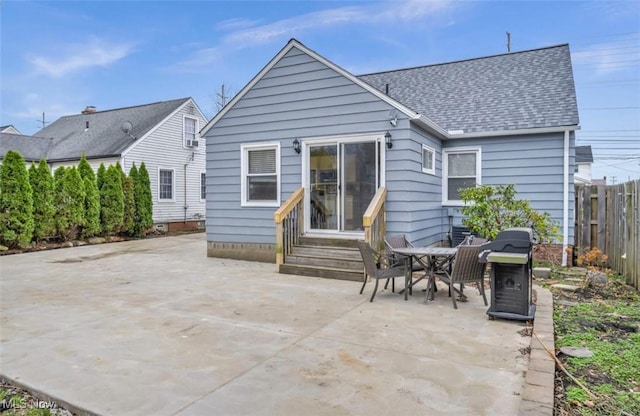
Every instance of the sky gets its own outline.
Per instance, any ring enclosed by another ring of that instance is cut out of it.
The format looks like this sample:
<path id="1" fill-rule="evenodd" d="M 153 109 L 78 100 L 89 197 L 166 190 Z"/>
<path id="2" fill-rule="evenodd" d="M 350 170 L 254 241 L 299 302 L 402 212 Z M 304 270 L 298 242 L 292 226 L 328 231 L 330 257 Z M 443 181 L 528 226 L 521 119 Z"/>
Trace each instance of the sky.
<path id="1" fill-rule="evenodd" d="M 571 49 L 581 128 L 576 134 L 578 145 L 591 145 L 594 157 L 593 178 L 606 177 L 609 184 L 640 178 L 640 1 L 388 1 L 22 1 L 0 0 L 0 125 L 14 125 L 22 134 L 33 135 L 42 127 L 43 114 L 46 124 L 64 115 L 76 114 L 89 105 L 104 110 L 192 96 L 209 119 L 216 113 L 223 84 L 227 101 L 247 84 L 292 37 L 354 75 L 501 54 L 507 51 L 506 31 L 510 33 L 512 52 L 568 43 Z"/>

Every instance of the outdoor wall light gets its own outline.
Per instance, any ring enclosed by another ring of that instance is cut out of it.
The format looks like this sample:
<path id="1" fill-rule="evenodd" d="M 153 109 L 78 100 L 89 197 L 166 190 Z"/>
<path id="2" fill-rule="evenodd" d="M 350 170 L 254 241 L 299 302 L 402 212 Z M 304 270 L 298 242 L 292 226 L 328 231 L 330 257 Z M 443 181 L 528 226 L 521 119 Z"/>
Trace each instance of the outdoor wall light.
<path id="1" fill-rule="evenodd" d="M 299 141 L 297 138 L 293 140 L 293 147 L 294 151 L 298 154 L 300 154 L 301 150 L 301 146 Z"/>
<path id="2" fill-rule="evenodd" d="M 393 145 L 391 141 L 392 137 L 388 130 L 384 136 L 386 145 L 388 149 L 390 149 L 394 146 Z"/>

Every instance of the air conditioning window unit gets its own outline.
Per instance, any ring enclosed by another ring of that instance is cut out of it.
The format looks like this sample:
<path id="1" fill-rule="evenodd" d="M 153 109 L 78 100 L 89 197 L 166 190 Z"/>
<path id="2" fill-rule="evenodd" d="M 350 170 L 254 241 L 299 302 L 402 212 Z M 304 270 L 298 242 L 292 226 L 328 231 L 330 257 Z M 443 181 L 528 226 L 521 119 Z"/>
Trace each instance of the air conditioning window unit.
<path id="1" fill-rule="evenodd" d="M 197 140 L 192 140 L 191 143 L 192 143 L 192 147 L 193 147 L 197 148 L 199 145 L 199 141 Z"/>

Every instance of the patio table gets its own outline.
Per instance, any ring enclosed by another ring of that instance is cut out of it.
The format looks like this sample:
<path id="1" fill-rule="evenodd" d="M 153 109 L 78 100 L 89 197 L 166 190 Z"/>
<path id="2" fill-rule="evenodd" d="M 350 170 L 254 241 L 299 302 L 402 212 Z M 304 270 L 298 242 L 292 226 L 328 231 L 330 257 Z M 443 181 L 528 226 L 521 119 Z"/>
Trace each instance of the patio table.
<path id="1" fill-rule="evenodd" d="M 405 287 L 404 291 L 405 300 L 408 300 L 407 289 L 411 289 L 414 285 L 426 277 L 428 282 L 426 297 L 425 299 L 429 299 L 433 300 L 435 289 L 435 272 L 440 266 L 456 254 L 458 248 L 452 247 L 437 247 L 406 247 L 393 249 L 393 252 L 405 257 L 406 265 Z M 414 260 L 424 267 L 425 273 L 416 280 L 412 280 L 412 269 Z"/>

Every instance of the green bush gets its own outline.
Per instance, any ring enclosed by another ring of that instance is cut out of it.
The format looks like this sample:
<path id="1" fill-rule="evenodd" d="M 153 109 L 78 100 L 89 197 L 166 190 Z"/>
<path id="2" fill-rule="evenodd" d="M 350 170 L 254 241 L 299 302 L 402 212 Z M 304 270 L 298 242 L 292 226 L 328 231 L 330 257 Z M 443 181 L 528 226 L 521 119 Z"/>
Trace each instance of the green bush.
<path id="1" fill-rule="evenodd" d="M 34 239 L 38 241 L 44 238 L 53 237 L 56 231 L 55 218 L 55 214 L 56 210 L 54 202 L 54 180 L 49 167 L 45 159 L 41 159 L 37 167 L 33 163 L 29 171 L 29 176 L 33 194 Z"/>
<path id="2" fill-rule="evenodd" d="M 85 222 L 85 194 L 84 185 L 76 168 L 75 167 L 61 168 L 57 169 L 53 176 L 57 178 L 55 187 L 56 191 L 56 222 L 58 234 L 65 241 L 76 239 L 80 234 L 81 228 Z"/>
<path id="3" fill-rule="evenodd" d="M 16 151 L 11 150 L 6 153 L 0 169 L 0 239 L 5 246 L 12 247 L 18 246 L 25 247 L 31 243 L 34 229 L 33 208 L 33 197 L 27 169 L 23 157 Z"/>
<path id="4" fill-rule="evenodd" d="M 143 161 L 136 175 L 137 180 L 134 185 L 135 198 L 136 204 L 137 226 L 137 234 L 142 235 L 153 226 L 153 205 L 149 174 Z"/>
<path id="5" fill-rule="evenodd" d="M 122 167 L 119 161 L 117 161 L 115 165 L 116 169 L 120 172 L 122 184 L 124 185 L 124 181 L 127 177 L 127 176 Z"/>
<path id="6" fill-rule="evenodd" d="M 84 211 L 85 215 L 85 223 L 82 232 L 82 236 L 86 238 L 98 235 L 101 231 L 100 212 L 101 214 L 100 203 L 100 195 L 95 182 L 86 176 L 84 179 L 85 199 Z"/>
<path id="7" fill-rule="evenodd" d="M 530 227 L 534 230 L 538 243 L 547 243 L 552 242 L 558 237 L 558 228 L 548 212 L 540 213 L 532 209 L 528 200 L 516 200 L 516 192 L 513 184 L 499 186 L 483 185 L 472 188 L 467 188 L 461 191 L 460 195 L 465 204 L 461 211 L 465 218 L 461 221 L 469 230 L 489 239 L 493 240 L 501 230 L 512 227 Z"/>
<path id="8" fill-rule="evenodd" d="M 97 171 L 96 178 L 96 185 L 99 191 L 102 189 L 102 186 L 104 182 L 104 177 L 106 172 L 106 168 L 104 164 L 105 163 L 101 163 Z"/>
<path id="9" fill-rule="evenodd" d="M 122 182 L 120 172 L 115 166 L 111 165 L 105 171 L 102 187 L 100 190 L 101 220 L 103 232 L 108 235 L 112 234 L 120 229 L 123 223 L 124 209 Z"/>
<path id="10" fill-rule="evenodd" d="M 89 179 L 95 183 L 96 181 L 96 175 L 93 169 L 87 160 L 84 152 L 83 152 L 79 163 L 77 168 L 80 175 L 82 179 Z"/>
<path id="11" fill-rule="evenodd" d="M 123 184 L 123 200 L 124 206 L 123 219 L 122 232 L 128 235 L 136 235 L 135 225 L 136 207 L 135 202 L 134 183 L 132 177 L 125 177 Z"/>

